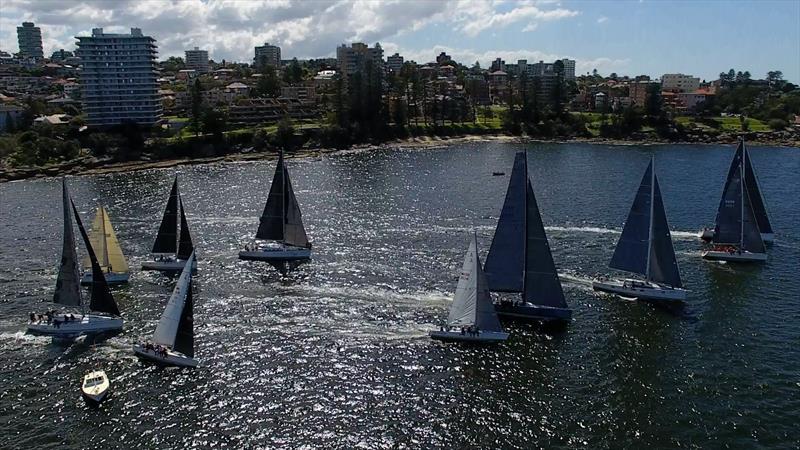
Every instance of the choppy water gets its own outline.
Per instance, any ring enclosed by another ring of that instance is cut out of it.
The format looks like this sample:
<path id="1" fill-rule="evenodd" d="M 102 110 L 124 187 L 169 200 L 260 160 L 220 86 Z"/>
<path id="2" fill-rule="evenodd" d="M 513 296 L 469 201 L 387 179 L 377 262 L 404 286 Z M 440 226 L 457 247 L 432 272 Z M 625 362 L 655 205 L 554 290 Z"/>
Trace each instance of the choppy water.
<path id="1" fill-rule="evenodd" d="M 495 447 L 510 448 L 796 448 L 800 443 L 800 214 L 800 151 L 786 148 L 751 148 L 778 237 L 764 266 L 738 267 L 701 261 L 695 231 L 712 221 L 733 148 L 725 146 L 637 146 L 475 144 L 429 150 L 368 152 L 289 162 L 293 181 L 314 246 L 314 260 L 283 281 L 267 265 L 238 261 L 237 250 L 254 234 L 275 162 L 179 167 L 181 187 L 200 261 L 195 297 L 196 353 L 203 366 L 195 370 L 161 369 L 140 364 L 130 351 L 132 343 L 151 335 L 173 285 L 168 278 L 135 270 L 129 286 L 114 291 L 126 319 L 124 333 L 92 346 L 80 341 L 66 348 L 23 334 L 28 311 L 45 309 L 53 291 L 61 243 L 60 183 L 56 178 L 0 184 L 0 448 L 228 447 L 365 448 Z M 515 150 L 529 148 L 530 175 L 575 320 L 564 333 L 549 336 L 523 326 L 511 327 L 513 339 L 495 348 L 468 348 L 431 342 L 426 334 L 445 317 L 472 227 L 477 228 L 483 255 L 488 249 L 509 177 L 492 177 L 493 170 L 510 172 Z M 685 285 L 691 290 L 684 314 L 674 315 L 643 304 L 593 295 L 590 277 L 604 272 L 650 153 L 654 154 Z M 174 170 L 69 178 L 73 197 L 87 223 L 97 202 L 106 204 L 132 268 L 138 268 L 150 249 Z M 111 376 L 114 396 L 98 410 L 86 407 L 77 392 L 83 373 L 99 366 Z"/>

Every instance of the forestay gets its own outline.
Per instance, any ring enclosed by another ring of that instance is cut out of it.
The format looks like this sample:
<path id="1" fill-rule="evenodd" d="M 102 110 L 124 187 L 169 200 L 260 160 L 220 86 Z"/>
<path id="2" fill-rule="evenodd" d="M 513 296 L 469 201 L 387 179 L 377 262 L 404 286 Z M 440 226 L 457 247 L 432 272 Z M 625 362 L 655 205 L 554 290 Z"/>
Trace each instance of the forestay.
<path id="1" fill-rule="evenodd" d="M 64 226 L 63 231 L 63 238 L 62 253 L 53 301 L 55 303 L 67 306 L 81 306 L 80 285 L 79 287 L 80 278 L 78 268 L 75 237 L 74 235 L 71 202 L 65 177 L 62 181 L 62 201 Z"/>
<path id="2" fill-rule="evenodd" d="M 474 233 L 469 249 L 465 257 L 455 294 L 448 318 L 448 325 L 456 327 L 477 325 L 479 329 L 487 331 L 503 331 L 497 317 L 489 291 L 486 276 L 481 266 L 480 258 L 477 252 L 477 237 Z"/>
<path id="3" fill-rule="evenodd" d="M 181 274 L 153 335 L 153 342 L 173 349 L 191 357 L 193 356 L 193 332 L 187 335 L 185 327 L 192 327 L 192 298 L 190 294 L 191 288 L 192 267 L 196 255 L 192 253 L 188 258 Z M 191 348 L 187 352 L 187 343 Z"/>

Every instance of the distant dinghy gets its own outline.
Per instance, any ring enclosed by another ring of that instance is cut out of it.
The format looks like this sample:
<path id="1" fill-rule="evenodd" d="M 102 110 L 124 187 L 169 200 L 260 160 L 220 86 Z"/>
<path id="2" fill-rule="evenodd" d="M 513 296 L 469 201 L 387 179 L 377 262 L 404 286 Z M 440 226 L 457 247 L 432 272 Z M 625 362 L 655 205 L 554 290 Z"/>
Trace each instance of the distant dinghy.
<path id="1" fill-rule="evenodd" d="M 504 293 L 521 293 L 520 301 L 502 300 L 494 305 L 500 318 L 532 322 L 543 322 L 564 323 L 571 320 L 572 313 L 566 302 L 547 239 L 536 199 L 527 172 L 527 158 L 525 152 L 517 152 L 504 204 L 495 232 L 485 266 L 490 291 Z"/>
<path id="2" fill-rule="evenodd" d="M 176 273 L 182 271 L 187 260 L 194 251 L 193 243 L 178 186 L 178 180 L 176 175 L 173 183 L 154 245 L 152 249 L 154 260 L 142 263 L 142 270 L 153 270 L 168 273 Z M 196 260 L 193 260 L 192 270 L 197 270 Z"/>
<path id="3" fill-rule="evenodd" d="M 758 214 L 755 209 L 754 205 L 760 203 L 749 189 L 747 180 L 748 174 L 747 168 L 749 157 L 748 153 L 743 147 L 743 142 L 741 142 L 724 188 L 713 235 L 711 248 L 702 253 L 703 259 L 733 262 L 761 262 L 766 261 L 767 257 L 765 246 L 758 223 Z"/>
<path id="4" fill-rule="evenodd" d="M 731 182 L 732 178 L 738 176 L 739 168 L 739 161 L 744 161 L 744 173 L 745 187 L 748 193 L 751 204 L 762 240 L 766 243 L 770 243 L 774 241 L 774 233 L 768 213 L 766 208 L 766 204 L 748 151 L 742 138 L 740 140 L 733 159 L 731 163 L 725 185 L 727 187 Z M 699 233 L 699 237 L 706 242 L 710 242 L 714 240 L 715 231 L 718 225 L 723 211 L 725 198 L 723 197 L 720 202 L 714 228 L 705 228 Z"/>
<path id="5" fill-rule="evenodd" d="M 681 277 L 674 250 L 658 180 L 655 172 L 654 161 L 651 157 L 651 162 L 646 169 L 609 266 L 612 268 L 645 276 L 644 280 L 630 279 L 597 280 L 593 282 L 593 290 L 606 292 L 629 298 L 651 301 L 679 302 L 685 300 L 686 292 L 682 287 Z"/>
<path id="6" fill-rule="evenodd" d="M 456 342 L 489 343 L 504 341 L 508 338 L 509 334 L 502 329 L 489 292 L 487 279 L 482 267 L 477 249 L 477 236 L 473 233 L 469 248 L 464 260 L 455 295 L 447 320 L 447 327 L 430 333 L 431 338 L 435 340 Z"/>
<path id="7" fill-rule="evenodd" d="M 89 234 L 91 244 L 97 256 L 101 268 L 105 274 L 106 280 L 109 285 L 122 284 L 129 282 L 129 269 L 106 209 L 101 205 L 98 209 Z M 87 254 L 83 261 L 84 273 L 81 281 L 81 285 L 90 285 L 92 280 L 91 262 Z"/>
<path id="8" fill-rule="evenodd" d="M 260 219 L 260 223 L 255 237 L 256 241 L 246 246 L 244 250 L 239 252 L 239 258 L 243 260 L 260 261 L 268 262 L 283 273 L 311 259 L 311 245 L 303 225 L 302 216 L 298 202 L 293 190 L 288 171 L 281 150 L 266 204 Z"/>
<path id="9" fill-rule="evenodd" d="M 44 315 L 31 314 L 30 321 L 27 330 L 29 334 L 51 336 L 57 339 L 70 340 L 86 334 L 93 334 L 121 330 L 123 323 L 119 309 L 110 291 L 101 267 L 77 211 L 70 197 L 65 178 L 62 183 L 63 218 L 64 222 L 62 255 L 53 300 L 58 305 L 79 309 L 78 315 L 73 312 L 57 312 L 49 311 Z M 90 298 L 88 310 L 97 314 L 87 314 L 86 303 L 81 294 L 75 238 L 72 222 L 76 221 L 90 260 L 92 275 L 92 281 L 90 285 Z"/>
<path id="10" fill-rule="evenodd" d="M 138 344 L 133 347 L 134 354 L 143 360 L 165 366 L 195 367 L 199 364 L 194 358 L 194 340 L 192 278 L 191 268 L 195 258 L 194 252 L 188 259 L 164 311 L 158 323 L 151 342 Z"/>

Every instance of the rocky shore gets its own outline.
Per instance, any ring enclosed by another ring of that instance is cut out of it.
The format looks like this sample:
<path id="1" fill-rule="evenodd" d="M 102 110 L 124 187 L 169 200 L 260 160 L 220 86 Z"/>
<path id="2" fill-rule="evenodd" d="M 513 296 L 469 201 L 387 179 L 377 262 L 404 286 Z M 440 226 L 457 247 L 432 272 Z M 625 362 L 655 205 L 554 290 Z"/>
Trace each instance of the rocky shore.
<path id="1" fill-rule="evenodd" d="M 625 139 L 589 138 L 545 139 L 506 135 L 473 135 L 454 137 L 418 137 L 401 140 L 388 141 L 384 143 L 355 145 L 347 149 L 313 148 L 302 148 L 292 152 L 290 157 L 298 158 L 349 153 L 377 149 L 397 148 L 401 149 L 428 148 L 477 142 L 562 143 L 578 142 L 613 145 L 710 144 L 720 145 L 735 144 L 742 134 L 750 145 L 793 147 L 800 148 L 800 130 L 786 130 L 784 131 L 736 133 L 727 133 L 714 136 L 702 134 L 695 135 L 689 134 L 689 139 L 681 141 L 671 141 L 654 139 L 649 135 L 642 133 L 636 133 Z M 231 153 L 223 156 L 155 160 L 145 159 L 130 161 L 116 161 L 110 158 L 83 157 L 64 163 L 32 168 L 8 168 L 0 166 L 0 182 L 67 175 L 80 175 L 112 173 L 172 167 L 182 165 L 206 164 L 271 159 L 277 157 L 275 151 L 259 152 L 246 152 L 233 149 Z"/>

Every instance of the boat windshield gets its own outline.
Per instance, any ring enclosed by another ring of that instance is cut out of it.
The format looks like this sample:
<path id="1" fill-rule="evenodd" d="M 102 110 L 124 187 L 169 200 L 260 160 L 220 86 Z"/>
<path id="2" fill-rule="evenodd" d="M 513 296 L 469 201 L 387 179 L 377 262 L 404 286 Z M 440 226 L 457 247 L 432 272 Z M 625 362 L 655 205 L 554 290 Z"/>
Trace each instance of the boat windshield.
<path id="1" fill-rule="evenodd" d="M 85 380 L 84 385 L 84 387 L 93 387 L 103 383 L 103 378 L 101 377 L 96 377 Z"/>

